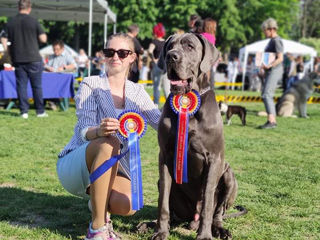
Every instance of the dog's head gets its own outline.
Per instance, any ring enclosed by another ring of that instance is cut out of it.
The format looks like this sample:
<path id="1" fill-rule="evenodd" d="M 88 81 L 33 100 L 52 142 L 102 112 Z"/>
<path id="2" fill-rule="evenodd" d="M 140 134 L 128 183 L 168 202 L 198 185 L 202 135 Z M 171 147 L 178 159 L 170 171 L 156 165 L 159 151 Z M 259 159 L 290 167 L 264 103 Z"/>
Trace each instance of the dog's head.
<path id="1" fill-rule="evenodd" d="M 224 114 L 226 113 L 228 109 L 228 105 L 224 103 L 221 101 L 220 100 L 218 105 L 221 113 Z"/>
<path id="2" fill-rule="evenodd" d="M 320 69 L 319 71 L 315 72 L 317 71 L 311 72 L 309 73 L 308 76 L 312 81 L 315 86 L 319 86 L 320 84 Z"/>
<path id="3" fill-rule="evenodd" d="M 219 55 L 219 51 L 201 35 L 190 33 L 178 34 L 170 36 L 167 40 L 162 50 L 158 64 L 159 68 L 166 70 L 168 77 L 171 82 L 171 92 L 174 94 L 185 94 L 193 89 L 200 91 L 205 86 L 209 86 L 209 81 L 207 77 L 203 77 L 211 68 L 216 61 L 218 61 Z M 207 81 L 208 84 L 204 84 L 203 81 Z"/>

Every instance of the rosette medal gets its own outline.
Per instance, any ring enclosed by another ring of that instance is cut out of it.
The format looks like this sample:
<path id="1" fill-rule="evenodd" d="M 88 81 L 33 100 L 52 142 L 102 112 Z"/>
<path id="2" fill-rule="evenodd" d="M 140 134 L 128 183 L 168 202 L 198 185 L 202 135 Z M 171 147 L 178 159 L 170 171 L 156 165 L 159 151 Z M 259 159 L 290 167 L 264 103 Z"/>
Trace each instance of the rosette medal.
<path id="1" fill-rule="evenodd" d="M 146 121 L 142 114 L 132 111 L 125 111 L 119 115 L 120 128 L 117 134 L 123 139 L 128 141 L 128 150 L 120 155 L 115 156 L 110 159 L 105 161 L 99 168 L 94 171 L 90 176 L 91 183 L 93 182 L 106 171 L 129 152 L 130 170 L 131 183 L 132 205 L 132 210 L 140 210 L 143 206 L 143 196 L 142 183 L 141 162 L 140 155 L 139 140 L 144 134 L 146 130 L 147 126 Z M 101 170 L 98 169 L 101 168 Z"/>
<path id="2" fill-rule="evenodd" d="M 188 132 L 188 125 L 189 117 L 195 114 L 198 110 L 200 108 L 201 102 L 200 96 L 198 92 L 193 90 L 183 95 L 170 95 L 170 104 L 172 109 L 178 116 L 178 121 L 177 134 L 175 154 L 174 165 L 174 174 L 176 183 L 180 184 L 188 182 L 187 171 L 188 173 L 187 166 L 187 154 Z"/>

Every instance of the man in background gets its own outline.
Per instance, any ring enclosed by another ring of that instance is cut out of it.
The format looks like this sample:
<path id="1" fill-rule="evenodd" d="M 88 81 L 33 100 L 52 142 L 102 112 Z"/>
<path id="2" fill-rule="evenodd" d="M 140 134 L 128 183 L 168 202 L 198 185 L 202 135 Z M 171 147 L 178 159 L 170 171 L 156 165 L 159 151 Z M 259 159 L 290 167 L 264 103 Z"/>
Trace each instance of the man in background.
<path id="1" fill-rule="evenodd" d="M 30 79 L 33 95 L 37 116 L 38 117 L 46 117 L 48 116 L 44 109 L 44 105 L 42 87 L 42 78 L 43 64 L 42 59 L 39 53 L 39 42 L 46 43 L 47 39 L 47 36 L 38 21 L 29 15 L 31 11 L 31 0 L 18 0 L 18 6 L 19 12 L 16 16 L 9 20 L 1 34 L 1 42 L 5 50 L 9 52 L 15 71 L 17 93 L 19 101 L 19 107 L 22 118 L 27 119 L 28 117 L 29 106 L 27 90 L 28 81 Z M 11 42 L 9 49 L 7 46 L 7 41 Z"/>
<path id="2" fill-rule="evenodd" d="M 134 24 L 132 24 L 132 25 L 128 27 L 128 35 L 133 38 L 134 42 L 135 54 L 136 52 L 137 57 L 135 62 L 133 65 L 130 73 L 128 79 L 134 82 L 138 82 L 139 78 L 139 69 L 141 69 L 142 65 L 142 63 L 140 55 L 144 54 L 144 50 L 140 43 L 136 38 L 139 32 L 139 28 L 138 25 Z"/>
<path id="3" fill-rule="evenodd" d="M 54 54 L 49 56 L 48 62 L 45 66 L 45 70 L 51 72 L 72 72 L 76 70 L 76 63 L 74 59 L 64 48 L 64 42 L 61 40 L 55 40 L 52 45 Z"/>
<path id="4" fill-rule="evenodd" d="M 77 66 L 74 58 L 66 51 L 65 52 L 64 43 L 62 40 L 55 40 L 52 45 L 54 54 L 50 55 L 48 61 L 48 62 L 45 66 L 45 70 L 49 72 L 73 72 L 76 70 L 76 66 Z M 57 108 L 56 104 L 59 104 L 59 99 L 48 99 L 48 104 L 50 109 L 52 110 L 56 110 Z"/>

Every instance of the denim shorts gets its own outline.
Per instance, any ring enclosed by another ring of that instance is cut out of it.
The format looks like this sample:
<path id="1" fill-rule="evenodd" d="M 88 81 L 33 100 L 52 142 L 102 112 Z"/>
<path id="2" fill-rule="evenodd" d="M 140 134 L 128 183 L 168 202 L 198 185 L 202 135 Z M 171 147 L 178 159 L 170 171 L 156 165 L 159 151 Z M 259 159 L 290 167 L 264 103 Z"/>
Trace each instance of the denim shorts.
<path id="1" fill-rule="evenodd" d="M 60 182 L 65 189 L 70 193 L 74 195 L 88 199 L 90 197 L 86 193 L 86 188 L 90 185 L 89 172 L 86 163 L 86 149 L 89 143 L 85 143 L 76 149 L 72 151 L 64 156 L 58 159 L 57 166 L 57 172 Z"/>

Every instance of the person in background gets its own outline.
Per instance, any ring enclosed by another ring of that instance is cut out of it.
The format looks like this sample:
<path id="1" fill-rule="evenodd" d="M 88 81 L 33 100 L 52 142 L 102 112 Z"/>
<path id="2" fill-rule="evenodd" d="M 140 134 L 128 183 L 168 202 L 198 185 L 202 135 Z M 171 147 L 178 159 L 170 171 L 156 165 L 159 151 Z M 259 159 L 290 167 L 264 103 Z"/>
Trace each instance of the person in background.
<path id="1" fill-rule="evenodd" d="M 193 27 L 193 33 L 202 34 L 204 32 L 204 28 L 203 27 L 204 21 L 200 18 L 196 20 Z"/>
<path id="2" fill-rule="evenodd" d="M 44 104 L 42 86 L 42 79 L 43 63 L 39 51 L 39 43 L 47 43 L 47 36 L 38 21 L 32 17 L 30 15 L 32 8 L 30 0 L 18 0 L 18 6 L 19 12 L 16 16 L 9 20 L 1 34 L 1 42 L 5 50 L 9 52 L 13 65 L 15 68 L 15 74 L 17 86 L 17 92 L 19 103 L 19 107 L 22 118 L 26 119 L 28 118 L 29 104 L 28 100 L 27 87 L 29 79 L 31 84 L 37 117 L 48 117 L 48 115 L 44 109 Z M 7 47 L 7 43 L 8 39 L 11 43 L 10 48 Z"/>
<path id="3" fill-rule="evenodd" d="M 304 64 L 303 57 L 300 55 L 295 59 L 296 63 L 297 79 L 297 80 L 301 80 L 303 78 L 304 74 Z"/>
<path id="4" fill-rule="evenodd" d="M 277 127 L 276 118 L 276 111 L 274 102 L 273 97 L 278 83 L 281 79 L 283 75 L 283 64 L 282 66 L 283 58 L 283 43 L 281 39 L 277 33 L 278 26 L 276 20 L 272 18 L 268 18 L 270 19 L 265 20 L 262 25 L 262 29 L 264 33 L 266 38 L 271 38 L 264 50 L 264 52 L 271 53 L 275 53 L 275 59 L 270 63 L 266 65 L 262 64 L 262 69 L 265 73 L 265 80 L 263 84 L 262 91 L 262 98 L 266 109 L 267 115 L 267 122 L 259 127 L 261 129 L 271 129 Z"/>
<path id="5" fill-rule="evenodd" d="M 89 59 L 84 49 L 80 49 L 79 51 L 79 55 L 76 59 L 76 62 L 78 66 L 78 77 L 82 77 L 82 78 L 86 76 L 88 74 L 85 74 L 86 68 L 87 70 L 87 65 L 89 61 Z"/>
<path id="6" fill-rule="evenodd" d="M 296 80 L 297 82 L 297 63 L 293 55 L 290 54 L 289 57 L 290 62 L 290 66 L 288 74 L 288 79 L 286 85 L 286 89 L 289 89 Z"/>
<path id="7" fill-rule="evenodd" d="M 253 60 L 253 58 L 251 55 L 248 57 L 246 69 L 246 74 L 248 78 L 249 84 L 248 89 L 251 91 L 255 89 L 255 64 Z"/>
<path id="8" fill-rule="evenodd" d="M 211 18 L 206 18 L 203 22 L 203 32 L 200 34 L 202 35 L 211 43 L 215 46 L 216 40 L 215 34 L 216 35 L 217 22 Z"/>
<path id="9" fill-rule="evenodd" d="M 190 16 L 188 24 L 189 30 L 189 32 L 195 32 L 195 26 L 194 26 L 196 21 L 201 20 L 201 17 L 195 14 L 194 14 Z"/>
<path id="10" fill-rule="evenodd" d="M 157 106 L 159 105 L 161 84 L 162 86 L 163 84 L 164 93 L 166 98 L 169 96 L 170 92 L 170 82 L 167 77 L 167 75 L 163 70 L 159 68 L 157 64 L 160 56 L 160 53 L 165 43 L 165 38 L 164 40 L 165 33 L 165 29 L 162 23 L 159 23 L 153 27 L 153 39 L 150 44 L 148 49 L 148 53 L 152 60 L 152 70 L 153 90 L 154 102 Z"/>
<path id="11" fill-rule="evenodd" d="M 47 64 L 45 64 L 45 70 L 49 72 L 74 72 L 76 69 L 76 63 L 74 59 L 64 48 L 64 44 L 62 40 L 55 40 L 52 45 L 54 54 L 50 55 Z M 57 106 L 55 105 L 59 104 L 59 99 L 53 98 L 55 99 L 47 99 L 47 102 L 51 110 L 57 110 Z"/>
<path id="12" fill-rule="evenodd" d="M 105 59 L 102 51 L 96 51 L 95 56 L 92 60 L 92 66 L 91 75 L 100 75 L 105 73 Z"/>
<path id="13" fill-rule="evenodd" d="M 227 88 L 230 89 L 234 90 L 236 81 L 236 79 L 240 71 L 240 62 L 237 56 L 236 55 L 232 55 L 230 58 L 230 60 L 228 62 L 228 83 L 231 83 L 231 86 Z"/>
<path id="14" fill-rule="evenodd" d="M 133 38 L 134 42 L 135 50 L 136 55 L 137 55 L 135 63 L 133 65 L 128 78 L 132 81 L 136 83 L 139 79 L 139 71 L 142 67 L 142 61 L 140 55 L 144 54 L 144 50 L 137 38 L 136 38 L 139 32 L 139 28 L 138 25 L 134 24 L 132 24 L 132 25 L 128 27 L 128 35 Z"/>
<path id="15" fill-rule="evenodd" d="M 214 46 L 215 46 L 216 40 L 215 36 L 216 32 L 217 25 L 216 21 L 211 18 L 206 18 L 203 22 L 203 30 L 200 34 L 206 39 Z M 212 66 L 210 72 L 208 72 L 208 77 L 210 80 L 210 85 L 213 90 L 214 84 L 214 69 L 216 68 L 217 64 L 216 62 L 216 66 Z"/>
<path id="16" fill-rule="evenodd" d="M 77 121 L 72 138 L 59 155 L 57 166 L 57 172 L 60 182 L 65 189 L 72 194 L 80 197 L 87 198 L 89 193 L 90 200 L 88 204 L 92 212 L 86 240 L 114 240 L 119 239 L 119 235 L 114 232 L 110 218 L 110 213 L 125 216 L 133 215 L 136 211 L 132 210 L 131 196 L 131 182 L 129 170 L 129 153 L 122 158 L 92 184 L 90 184 L 89 175 L 93 172 L 107 159 L 120 153 L 124 153 L 128 147 L 128 142 L 115 135 L 119 128 L 118 115 L 127 110 L 140 112 L 145 116 L 147 121 L 153 128 L 157 129 L 161 113 L 152 101 L 142 85 L 134 83 L 127 78 L 130 67 L 135 61 L 134 43 L 131 37 L 123 33 L 119 33 L 109 37 L 104 51 L 107 73 L 102 76 L 90 76 L 83 80 L 75 97 Z"/>
<path id="17" fill-rule="evenodd" d="M 52 45 L 54 54 L 50 55 L 48 61 L 48 62 L 45 66 L 45 70 L 49 72 L 72 72 L 76 70 L 76 63 L 74 59 L 64 48 L 64 42 L 61 40 L 55 40 Z"/>
<path id="18" fill-rule="evenodd" d="M 142 59 L 142 64 L 143 64 L 141 69 L 140 72 L 140 78 L 139 76 L 140 80 L 146 81 L 147 79 L 148 81 L 148 74 L 150 70 L 148 64 L 148 58 L 149 57 L 145 56 Z"/>

